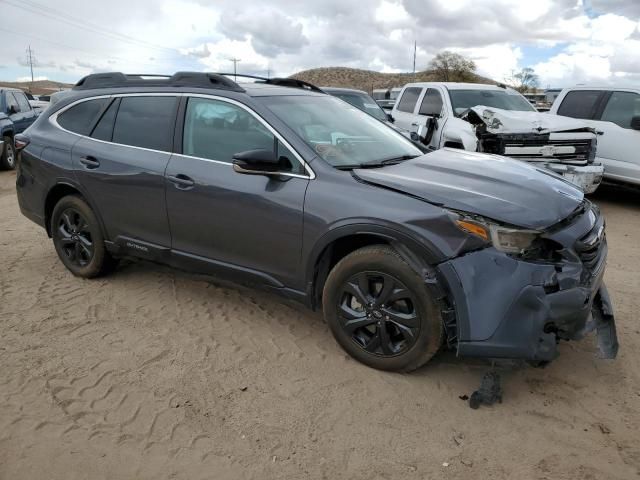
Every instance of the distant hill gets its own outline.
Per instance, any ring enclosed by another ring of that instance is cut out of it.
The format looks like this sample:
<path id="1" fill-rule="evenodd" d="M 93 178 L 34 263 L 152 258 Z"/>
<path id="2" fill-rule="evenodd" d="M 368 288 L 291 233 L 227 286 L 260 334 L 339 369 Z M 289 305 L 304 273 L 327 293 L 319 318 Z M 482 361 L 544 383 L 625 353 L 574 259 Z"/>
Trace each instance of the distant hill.
<path id="1" fill-rule="evenodd" d="M 57 91 L 71 88 L 74 85 L 47 80 L 39 80 L 32 82 L 4 82 L 0 81 L 0 87 L 17 88 L 31 93 L 37 95 L 49 94 Z"/>
<path id="2" fill-rule="evenodd" d="M 429 70 L 417 72 L 415 75 L 411 73 L 384 73 L 368 70 L 340 67 L 329 67 L 306 70 L 296 73 L 290 76 L 293 78 L 309 82 L 317 86 L 326 86 L 352 88 L 363 90 L 369 93 L 374 89 L 380 88 L 401 87 L 410 82 L 429 81 L 440 81 L 436 74 Z M 480 83 L 495 84 L 496 82 L 490 79 L 477 75 L 469 81 L 476 83 Z"/>

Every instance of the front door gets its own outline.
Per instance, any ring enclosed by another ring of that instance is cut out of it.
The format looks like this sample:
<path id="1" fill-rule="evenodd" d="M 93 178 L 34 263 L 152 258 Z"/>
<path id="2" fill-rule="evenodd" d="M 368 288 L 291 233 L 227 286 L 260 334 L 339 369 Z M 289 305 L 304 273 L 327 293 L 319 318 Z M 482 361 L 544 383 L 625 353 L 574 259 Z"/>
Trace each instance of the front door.
<path id="1" fill-rule="evenodd" d="M 202 265 L 237 273 L 256 282 L 276 286 L 292 286 L 299 271 L 302 240 L 304 198 L 309 178 L 300 160 L 268 124 L 239 103 L 221 99 L 192 97 L 187 99 L 182 136 L 182 154 L 174 154 L 167 168 L 167 206 L 172 239 L 172 251 L 176 257 L 198 262 Z M 233 154 L 254 149 L 274 150 L 284 167 L 280 176 L 251 175 L 234 172 L 232 165 Z"/>
<path id="2" fill-rule="evenodd" d="M 598 137 L 597 154 L 603 161 L 606 176 L 615 179 L 625 181 L 633 178 L 636 183 L 640 183 L 640 157 L 637 153 L 640 149 L 640 131 L 631 128 L 631 119 L 640 115 L 640 95 L 633 92 L 613 91 L 610 96 L 595 126 L 600 133 Z"/>

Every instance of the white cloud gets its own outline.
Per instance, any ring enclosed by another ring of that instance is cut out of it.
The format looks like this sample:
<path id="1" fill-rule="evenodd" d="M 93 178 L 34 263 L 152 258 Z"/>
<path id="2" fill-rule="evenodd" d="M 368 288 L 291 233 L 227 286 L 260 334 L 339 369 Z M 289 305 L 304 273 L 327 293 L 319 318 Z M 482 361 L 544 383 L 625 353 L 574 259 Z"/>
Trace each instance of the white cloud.
<path id="1" fill-rule="evenodd" d="M 513 70 L 533 64 L 543 84 L 562 85 L 579 82 L 639 81 L 640 75 L 640 2 L 628 0 L 589 0 L 593 7 L 588 16 L 583 0 L 539 0 L 535 3 L 512 0 L 328 0 L 293 2 L 286 0 L 242 0 L 139 0 L 83 1 L 59 0 L 54 9 L 41 0 L 32 0 L 43 5 L 42 15 L 11 4 L 3 4 L 3 10 L 20 29 L 9 26 L 2 32 L 1 71 L 6 78 L 28 75 L 28 66 L 24 58 L 24 48 L 29 41 L 36 54 L 36 74 L 72 81 L 93 71 L 118 70 L 129 72 L 169 73 L 179 70 L 233 70 L 230 58 L 239 58 L 238 70 L 242 72 L 288 75 L 302 69 L 327 66 L 345 66 L 390 72 L 411 71 L 413 61 L 413 41 L 417 41 L 417 69 L 424 69 L 434 55 L 447 48 L 469 56 L 477 63 L 479 73 L 500 81 Z M 526 57 L 529 47 L 551 48 L 559 45 L 564 48 L 549 58 L 533 62 Z"/>
<path id="2" fill-rule="evenodd" d="M 17 82 L 31 82 L 31 76 L 21 76 L 23 77 L 18 77 L 14 80 Z M 41 81 L 48 80 L 48 77 L 44 76 L 34 76 L 34 81 Z"/>

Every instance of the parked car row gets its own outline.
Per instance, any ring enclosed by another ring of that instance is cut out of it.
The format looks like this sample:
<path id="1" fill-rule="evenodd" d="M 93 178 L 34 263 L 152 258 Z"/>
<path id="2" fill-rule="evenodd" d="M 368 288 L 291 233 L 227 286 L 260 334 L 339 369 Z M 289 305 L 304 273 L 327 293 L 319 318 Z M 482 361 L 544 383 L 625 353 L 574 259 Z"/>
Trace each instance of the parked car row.
<path id="1" fill-rule="evenodd" d="M 640 146 L 640 89 L 600 87 L 576 87 L 564 89 L 556 99 L 548 114 L 540 114 L 523 95 L 507 87 L 480 84 L 433 82 L 409 84 L 399 90 L 390 113 L 397 127 L 413 133 L 431 149 L 449 147 L 499 154 L 538 164 L 560 175 L 579 186 L 587 193 L 595 191 L 602 180 L 640 186 L 640 158 L 635 153 Z M 380 106 L 386 106 L 392 89 L 388 89 L 385 100 L 377 100 Z"/>
<path id="2" fill-rule="evenodd" d="M 16 155 L 14 140 L 15 135 L 21 133 L 34 123 L 40 112 L 30 105 L 28 97 L 22 90 L 0 87 L 0 139 L 2 142 L 0 153 L 0 169 L 12 169 L 15 167 Z"/>
<path id="3" fill-rule="evenodd" d="M 19 154 L 16 186 L 21 212 L 46 230 L 63 265 L 76 276 L 89 278 L 108 273 L 122 256 L 138 257 L 257 285 L 321 311 L 338 343 L 355 359 L 378 369 L 410 371 L 425 363 L 443 347 L 454 349 L 460 356 L 522 359 L 539 364 L 554 359 L 559 340 L 575 340 L 596 329 L 603 355 L 611 359 L 618 351 L 612 306 L 603 281 L 607 254 L 604 220 L 599 210 L 572 184 L 533 165 L 483 153 L 447 148 L 427 153 L 379 119 L 307 83 L 289 79 L 264 79 L 241 85 L 222 75 L 182 71 L 170 77 L 127 76 L 121 73 L 94 74 L 83 79 L 43 113 L 26 132 L 15 136 Z M 470 107 L 457 103 L 431 127 L 433 137 L 442 137 L 447 123 L 463 122 Z M 412 92 L 416 107 L 400 96 L 401 112 L 418 116 L 426 92 Z M 429 92 L 426 106 L 433 115 L 438 98 Z M 496 116 L 486 125 L 496 129 L 502 117 Z"/>

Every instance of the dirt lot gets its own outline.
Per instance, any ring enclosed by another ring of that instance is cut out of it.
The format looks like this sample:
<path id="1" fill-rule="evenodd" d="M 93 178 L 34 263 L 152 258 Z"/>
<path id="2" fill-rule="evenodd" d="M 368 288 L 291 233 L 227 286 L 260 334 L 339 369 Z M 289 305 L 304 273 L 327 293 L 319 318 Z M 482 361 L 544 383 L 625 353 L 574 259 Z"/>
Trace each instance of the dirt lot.
<path id="1" fill-rule="evenodd" d="M 596 197 L 607 217 L 610 248 L 607 281 L 616 309 L 621 351 L 617 361 L 596 360 L 593 339 L 561 346 L 561 357 L 545 369 L 524 369 L 508 375 L 504 404 L 473 411 L 458 396 L 474 391 L 485 368 L 447 353 L 413 375 L 388 374 L 369 369 L 348 358 L 335 343 L 320 316 L 269 294 L 206 281 L 156 265 L 129 262 L 108 278 L 90 281 L 74 278 L 61 265 L 45 232 L 20 215 L 14 191 L 15 173 L 0 172 L 0 476 L 2 480 L 135 478 L 236 479 L 304 478 L 395 479 L 457 478 L 532 479 L 628 479 L 640 477 L 640 330 L 637 313 L 640 309 L 640 195 L 607 189 Z"/>

